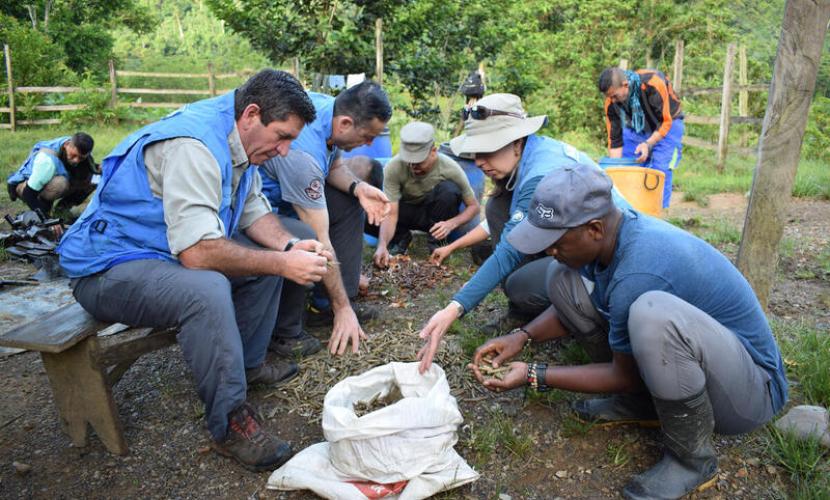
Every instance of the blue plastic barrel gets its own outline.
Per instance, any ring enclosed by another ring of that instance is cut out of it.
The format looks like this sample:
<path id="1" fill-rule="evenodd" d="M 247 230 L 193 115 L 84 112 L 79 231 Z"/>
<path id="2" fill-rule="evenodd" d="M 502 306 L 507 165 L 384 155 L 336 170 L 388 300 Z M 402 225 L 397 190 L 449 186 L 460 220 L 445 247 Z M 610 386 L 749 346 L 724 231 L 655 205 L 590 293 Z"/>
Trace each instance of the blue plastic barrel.
<path id="1" fill-rule="evenodd" d="M 631 157 L 618 158 L 602 157 L 599 161 L 599 166 L 604 169 L 608 167 L 624 167 L 626 166 L 641 167 L 645 166 L 641 163 L 638 163 L 635 158 Z"/>

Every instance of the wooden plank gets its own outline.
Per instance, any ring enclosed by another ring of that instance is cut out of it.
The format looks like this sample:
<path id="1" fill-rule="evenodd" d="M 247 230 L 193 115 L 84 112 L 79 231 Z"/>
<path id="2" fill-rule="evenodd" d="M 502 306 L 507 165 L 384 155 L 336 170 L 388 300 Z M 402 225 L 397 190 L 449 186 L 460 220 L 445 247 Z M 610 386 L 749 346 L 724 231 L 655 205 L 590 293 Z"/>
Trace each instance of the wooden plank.
<path id="1" fill-rule="evenodd" d="M 116 75 L 120 76 L 153 77 L 162 78 L 208 78 L 208 73 L 176 73 L 154 72 L 132 71 L 122 70 L 118 70 Z"/>
<path id="2" fill-rule="evenodd" d="M 9 123 L 0 123 L 0 129 L 12 129 L 12 125 Z"/>
<path id="3" fill-rule="evenodd" d="M 61 353 L 42 352 L 43 364 L 48 376 L 63 428 L 69 435 L 74 445 L 78 447 L 87 446 L 87 426 L 91 425 L 107 449 L 112 453 L 121 455 L 127 452 L 127 446 L 112 394 L 106 371 L 95 363 L 94 359 L 97 349 L 97 338 L 91 337 Z"/>
<path id="4" fill-rule="evenodd" d="M 4 52 L 7 75 L 7 91 L 9 104 L 10 120 L 9 128 L 14 132 L 16 128 L 16 111 L 14 95 L 14 86 L 11 56 L 9 45 L 4 44 Z"/>
<path id="5" fill-rule="evenodd" d="M 680 93 L 682 86 L 683 67 L 684 57 L 684 40 L 677 40 L 675 43 L 675 50 L 673 66 L 673 77 L 672 86 L 676 93 Z"/>
<path id="6" fill-rule="evenodd" d="M 36 86 L 28 86 L 24 87 L 16 87 L 15 91 L 19 93 L 71 93 L 80 91 L 81 87 L 57 86 L 46 87 Z M 96 88 L 93 90 L 104 91 L 107 89 L 101 88 Z"/>
<path id="7" fill-rule="evenodd" d="M 717 149 L 717 145 L 711 143 L 704 140 L 689 136 L 685 134 L 682 139 L 682 143 L 690 146 L 697 147 L 714 151 L 718 150 Z"/>
<path id="8" fill-rule="evenodd" d="M 117 82 L 117 74 L 114 62 L 111 58 L 109 61 L 109 73 L 111 88 L 111 99 L 110 104 L 111 108 L 116 108 L 118 99 L 117 96 L 118 89 Z"/>
<path id="9" fill-rule="evenodd" d="M 682 93 L 684 97 L 689 97 L 701 95 L 709 95 L 722 94 L 722 87 L 694 87 L 692 88 L 686 88 Z M 769 84 L 763 83 L 756 83 L 758 84 L 737 85 L 733 85 L 733 90 L 737 91 L 760 92 L 766 92 L 769 88 Z"/>
<path id="10" fill-rule="evenodd" d="M 180 107 L 184 105 L 184 103 L 163 103 L 143 102 L 139 103 L 137 102 L 127 103 L 127 107 L 138 108 L 168 108 L 175 109 Z"/>
<path id="11" fill-rule="evenodd" d="M 212 96 L 217 96 L 216 92 L 215 77 L 213 68 L 213 64 L 209 62 L 208 65 L 208 84 L 209 94 Z"/>
<path id="12" fill-rule="evenodd" d="M 723 89 L 721 103 L 721 107 L 717 162 L 716 167 L 719 172 L 723 172 L 728 151 L 728 139 L 730 124 L 732 92 L 732 85 L 736 48 L 736 44 L 730 43 L 728 46 L 724 66 Z"/>
<path id="13" fill-rule="evenodd" d="M 19 348 L 44 352 L 55 353 L 63 352 L 87 337 L 95 334 L 108 325 L 95 319 L 80 306 L 76 301 L 60 308 L 53 313 L 20 326 L 0 335 L 0 346 Z"/>
<path id="14" fill-rule="evenodd" d="M 85 109 L 88 106 L 84 104 L 66 104 L 62 105 L 39 105 L 32 108 L 37 111 L 68 111 Z"/>
<path id="15" fill-rule="evenodd" d="M 204 90 L 178 89 L 159 89 L 137 88 L 119 88 L 118 92 L 122 94 L 143 94 L 166 95 L 210 95 L 210 91 Z"/>
<path id="16" fill-rule="evenodd" d="M 375 79 L 379 85 L 383 85 L 384 74 L 383 59 L 383 23 L 381 18 L 377 18 L 375 25 L 375 40 L 376 58 Z"/>
<path id="17" fill-rule="evenodd" d="M 60 124 L 61 120 L 57 118 L 50 119 L 44 119 L 22 120 L 18 120 L 17 124 L 28 125 L 49 125 Z"/>
<path id="18" fill-rule="evenodd" d="M 624 58 L 621 58 L 618 66 L 620 69 L 627 70 L 628 68 L 629 63 L 628 59 Z"/>
<path id="19" fill-rule="evenodd" d="M 103 340 L 101 352 L 95 357 L 102 366 L 112 366 L 137 357 L 144 354 L 175 344 L 178 329 L 174 328 L 155 330 L 151 328 L 136 328 L 121 333 L 109 339 L 111 343 Z M 124 335 L 130 335 L 129 340 L 124 340 Z"/>
<path id="20" fill-rule="evenodd" d="M 749 203 L 736 264 L 751 285 L 762 307 L 766 309 L 772 287 L 776 280 L 779 246 L 788 215 L 788 207 L 798 167 L 805 129 L 813 97 L 830 15 L 830 0 L 788 0 L 786 4 L 763 127 L 760 138 L 757 164 L 755 168 Z"/>
<path id="21" fill-rule="evenodd" d="M 739 47 L 739 57 L 738 78 L 740 87 L 748 84 L 747 53 L 745 44 Z M 743 117 L 747 117 L 749 113 L 748 108 L 748 91 L 742 88 L 739 92 L 739 116 Z M 747 130 L 742 130 L 739 140 L 740 147 L 746 147 L 748 140 Z"/>
<path id="22" fill-rule="evenodd" d="M 687 124 L 710 125 L 718 125 L 720 122 L 720 117 L 716 117 L 693 115 L 686 114 L 684 120 Z M 729 121 L 733 124 L 750 124 L 761 125 L 763 118 L 739 116 L 731 116 Z"/>
<path id="23" fill-rule="evenodd" d="M 11 109 L 10 107 L 0 107 L 0 113 L 8 113 L 12 110 Z"/>
<path id="24" fill-rule="evenodd" d="M 243 78 L 249 77 L 249 76 L 255 73 L 255 70 L 247 68 L 234 73 L 215 74 L 215 79 Z"/>
<path id="25" fill-rule="evenodd" d="M 690 124 L 713 125 L 718 125 L 720 121 L 720 117 L 701 116 L 697 115 L 693 115 L 685 114 L 684 119 L 685 123 Z"/>

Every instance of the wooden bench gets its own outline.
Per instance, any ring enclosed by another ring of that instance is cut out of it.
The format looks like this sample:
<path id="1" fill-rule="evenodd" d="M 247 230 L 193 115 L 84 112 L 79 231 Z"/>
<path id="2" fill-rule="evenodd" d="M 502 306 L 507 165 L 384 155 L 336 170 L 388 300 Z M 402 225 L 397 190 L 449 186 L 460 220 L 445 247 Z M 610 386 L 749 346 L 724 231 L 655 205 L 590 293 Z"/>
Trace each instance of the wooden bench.
<path id="1" fill-rule="evenodd" d="M 87 445 L 87 425 L 91 425 L 107 449 L 114 454 L 125 454 L 128 449 L 112 394 L 112 388 L 135 361 L 145 354 L 175 343 L 177 329 L 132 328 L 119 324 L 109 324 L 96 320 L 77 303 L 73 302 L 60 308 L 53 313 L 20 326 L 0 335 L 0 346 L 26 349 L 40 352 L 56 403 L 63 428 L 75 446 L 82 447 Z"/>

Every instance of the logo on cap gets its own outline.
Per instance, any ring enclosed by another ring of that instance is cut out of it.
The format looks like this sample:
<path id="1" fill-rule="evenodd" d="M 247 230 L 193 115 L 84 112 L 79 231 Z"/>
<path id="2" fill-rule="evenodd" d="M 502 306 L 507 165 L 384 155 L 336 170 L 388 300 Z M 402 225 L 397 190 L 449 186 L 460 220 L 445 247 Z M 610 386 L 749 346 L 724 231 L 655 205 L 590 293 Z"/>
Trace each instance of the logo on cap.
<path id="1" fill-rule="evenodd" d="M 524 213 L 520 210 L 516 210 L 513 214 L 511 218 L 512 222 L 519 222 L 523 220 L 524 218 Z"/>
<path id="2" fill-rule="evenodd" d="M 554 214 L 553 208 L 546 207 L 540 203 L 536 208 L 536 211 L 539 217 L 546 219 L 552 219 Z"/>

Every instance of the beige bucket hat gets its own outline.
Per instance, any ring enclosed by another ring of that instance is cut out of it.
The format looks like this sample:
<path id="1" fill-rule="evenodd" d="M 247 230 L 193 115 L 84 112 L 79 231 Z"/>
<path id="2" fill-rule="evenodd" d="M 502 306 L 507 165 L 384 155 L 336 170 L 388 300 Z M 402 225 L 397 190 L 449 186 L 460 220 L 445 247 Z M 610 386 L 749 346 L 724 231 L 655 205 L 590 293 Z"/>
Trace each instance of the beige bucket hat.
<path id="1" fill-rule="evenodd" d="M 547 121 L 547 115 L 527 117 L 518 96 L 511 94 L 490 94 L 477 101 L 474 107 L 509 113 L 511 115 L 495 115 L 482 119 L 468 118 L 465 124 L 464 134 L 455 138 L 450 141 L 450 146 L 454 154 L 458 156 L 467 156 L 477 153 L 489 153 L 498 150 L 515 140 L 532 134 L 539 130 Z"/>

